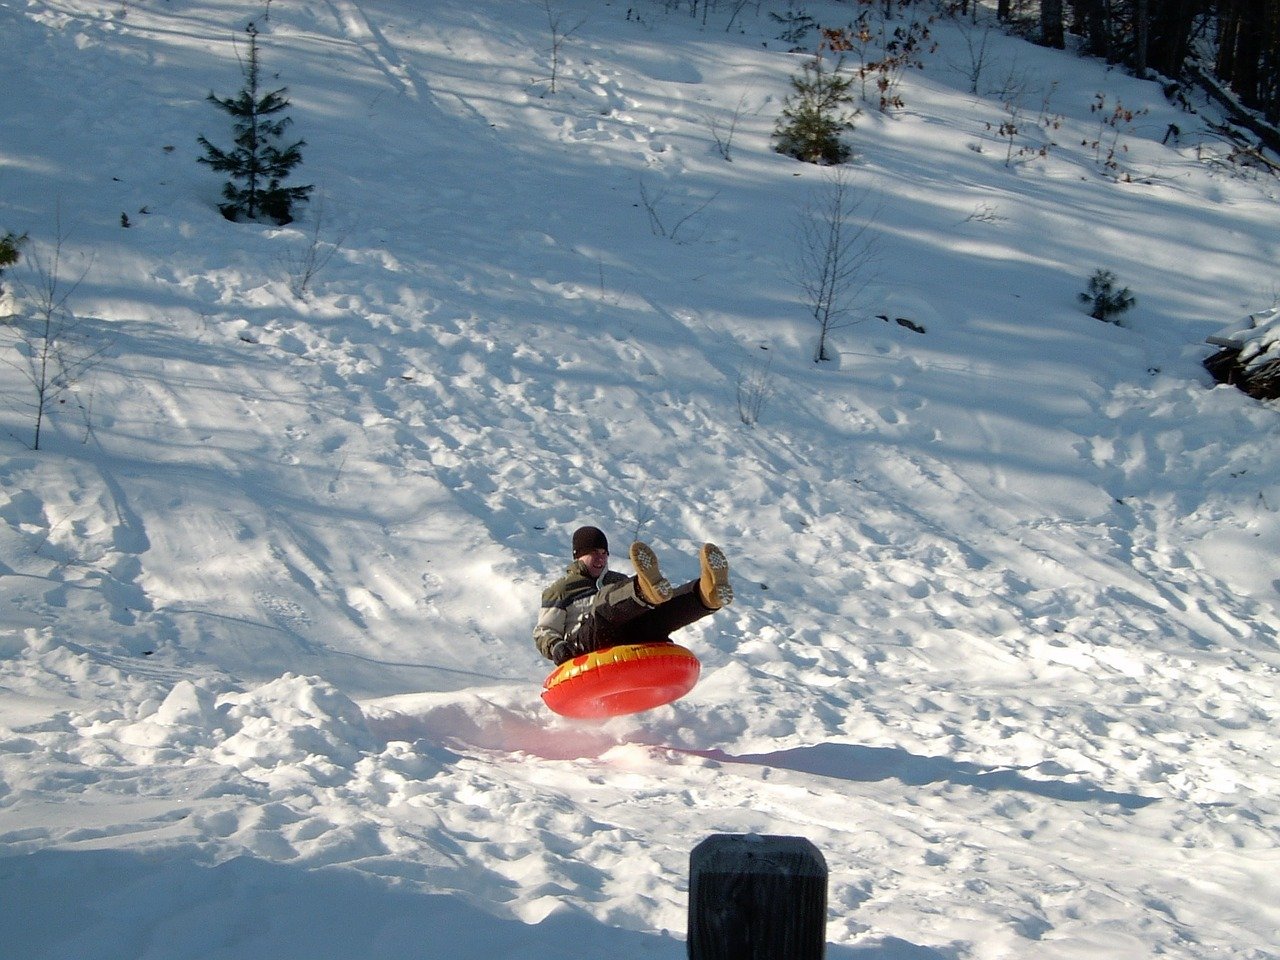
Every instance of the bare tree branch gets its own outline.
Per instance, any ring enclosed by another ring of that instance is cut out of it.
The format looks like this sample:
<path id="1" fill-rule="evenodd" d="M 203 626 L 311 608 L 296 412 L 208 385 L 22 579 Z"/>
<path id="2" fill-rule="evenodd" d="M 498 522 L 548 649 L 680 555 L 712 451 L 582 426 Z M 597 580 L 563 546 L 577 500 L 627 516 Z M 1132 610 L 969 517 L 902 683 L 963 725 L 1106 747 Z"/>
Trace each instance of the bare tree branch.
<path id="1" fill-rule="evenodd" d="M 869 219 L 854 220 L 866 200 L 865 193 L 856 192 L 851 182 L 852 174 L 845 167 L 832 167 L 824 188 L 799 215 L 793 277 L 804 295 L 805 303 L 818 325 L 819 335 L 814 355 L 815 363 L 831 359 L 829 348 L 830 334 L 862 319 L 851 316 L 856 303 L 872 280 L 875 240 Z"/>

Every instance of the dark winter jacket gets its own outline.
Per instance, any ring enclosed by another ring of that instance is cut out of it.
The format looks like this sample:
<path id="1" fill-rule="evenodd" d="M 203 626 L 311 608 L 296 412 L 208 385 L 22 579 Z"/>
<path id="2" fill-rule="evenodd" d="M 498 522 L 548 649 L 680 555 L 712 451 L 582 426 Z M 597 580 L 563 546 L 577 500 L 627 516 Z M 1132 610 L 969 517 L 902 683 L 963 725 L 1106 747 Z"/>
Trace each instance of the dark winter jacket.
<path id="1" fill-rule="evenodd" d="M 552 645 L 563 639 L 574 641 L 588 616 L 596 611 L 598 605 L 619 602 L 633 606 L 638 604 L 635 594 L 634 578 L 607 569 L 598 580 L 591 578 L 581 561 L 576 560 L 568 566 L 564 576 L 543 591 L 539 617 L 533 632 L 534 641 L 540 653 L 548 659 L 554 659 L 551 653 Z"/>

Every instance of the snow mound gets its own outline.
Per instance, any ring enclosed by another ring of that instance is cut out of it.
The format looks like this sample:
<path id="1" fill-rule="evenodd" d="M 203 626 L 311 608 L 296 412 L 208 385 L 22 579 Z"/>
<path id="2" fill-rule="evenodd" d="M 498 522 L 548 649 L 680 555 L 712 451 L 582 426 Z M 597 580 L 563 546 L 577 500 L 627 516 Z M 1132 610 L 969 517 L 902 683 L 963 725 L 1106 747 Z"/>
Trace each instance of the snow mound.
<path id="1" fill-rule="evenodd" d="M 318 776 L 331 776 L 351 768 L 363 754 L 372 751 L 376 745 L 360 707 L 333 686 L 318 678 L 288 674 L 245 693 L 224 696 L 219 704 L 232 733 L 215 748 L 212 756 L 250 776 L 270 776 L 280 768 L 294 766 L 307 769 Z"/>

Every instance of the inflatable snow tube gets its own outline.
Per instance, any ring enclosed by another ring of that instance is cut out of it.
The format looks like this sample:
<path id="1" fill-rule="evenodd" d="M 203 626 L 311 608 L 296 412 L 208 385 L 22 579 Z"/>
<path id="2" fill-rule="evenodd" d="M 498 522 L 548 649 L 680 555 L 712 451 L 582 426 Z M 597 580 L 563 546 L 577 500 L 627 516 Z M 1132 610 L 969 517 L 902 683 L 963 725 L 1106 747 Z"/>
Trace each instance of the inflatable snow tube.
<path id="1" fill-rule="evenodd" d="M 547 678 L 543 686 L 542 699 L 552 711 L 567 717 L 599 719 L 641 712 L 672 702 L 688 693 L 698 681 L 701 663 L 692 652 L 674 643 L 663 642 L 609 647 L 571 659 L 558 666 Z"/>

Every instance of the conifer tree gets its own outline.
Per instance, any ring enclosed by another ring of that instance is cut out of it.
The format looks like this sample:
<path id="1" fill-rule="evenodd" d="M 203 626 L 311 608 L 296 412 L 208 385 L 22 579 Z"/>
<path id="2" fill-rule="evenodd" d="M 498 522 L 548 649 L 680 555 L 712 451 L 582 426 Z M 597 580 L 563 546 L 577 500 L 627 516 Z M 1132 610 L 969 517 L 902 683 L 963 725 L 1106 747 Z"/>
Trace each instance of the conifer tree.
<path id="1" fill-rule="evenodd" d="M 15 235 L 12 231 L 8 231 L 0 239 L 0 276 L 3 276 L 4 270 L 18 262 L 21 248 L 27 239 L 26 235 Z M 0 286 L 0 291 L 4 290 Z"/>
<path id="2" fill-rule="evenodd" d="M 858 113 L 847 109 L 853 98 L 850 92 L 852 80 L 841 75 L 839 62 L 830 72 L 824 69 L 822 59 L 819 55 L 803 65 L 803 74 L 791 78 L 793 93 L 787 98 L 773 136 L 776 151 L 803 161 L 817 164 L 834 165 L 845 162 L 851 155 L 850 149 L 841 139 L 841 133 L 853 129 L 853 117 Z"/>
<path id="3" fill-rule="evenodd" d="M 21 249 L 27 239 L 26 233 L 19 235 L 7 230 L 0 238 L 0 280 L 2 281 L 6 270 L 18 263 L 21 253 Z M 6 323 L 12 319 L 7 312 L 13 305 L 8 297 L 4 284 L 0 281 L 0 325 Z"/>
<path id="4" fill-rule="evenodd" d="M 235 98 L 220 98 L 211 92 L 207 98 L 234 118 L 235 147 L 226 152 L 202 136 L 197 139 L 207 154 L 197 160 L 230 177 L 223 189 L 224 202 L 218 207 L 228 220 L 269 218 L 282 225 L 293 221 L 292 204 L 306 200 L 312 185 L 286 187 L 281 183 L 302 160 L 301 151 L 306 142 L 301 140 L 283 148 L 277 143 L 292 120 L 278 115 L 289 106 L 285 88 L 261 94 L 256 25 L 250 23 L 247 29 L 249 44 L 247 60 L 242 66 L 246 84 Z"/>

